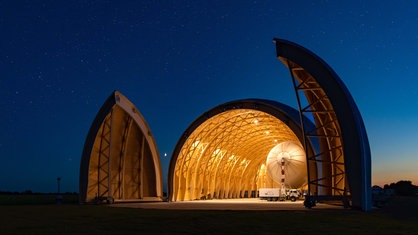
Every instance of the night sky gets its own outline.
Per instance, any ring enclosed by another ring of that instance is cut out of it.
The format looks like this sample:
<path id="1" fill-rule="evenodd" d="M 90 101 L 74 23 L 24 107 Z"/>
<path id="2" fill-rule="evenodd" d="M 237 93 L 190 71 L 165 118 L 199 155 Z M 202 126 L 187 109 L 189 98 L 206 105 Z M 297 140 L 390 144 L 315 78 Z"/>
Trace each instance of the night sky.
<path id="1" fill-rule="evenodd" d="M 222 103 L 243 98 L 255 98 L 272 99 L 297 108 L 296 100 L 288 70 L 275 56 L 274 37 L 290 40 L 307 48 L 326 61 L 343 80 L 356 102 L 363 117 L 368 134 L 372 153 L 372 184 L 382 185 L 400 180 L 409 180 L 418 185 L 418 96 L 417 92 L 418 44 L 418 3 L 414 1 L 351 1 L 345 4 L 339 1 L 93 1 L 0 1 L 0 129 L 0 191 L 19 191 L 56 192 L 57 176 L 61 177 L 61 192 L 78 192 L 79 168 L 83 145 L 90 126 L 99 109 L 113 90 L 118 90 L 135 104 L 145 118 L 154 135 L 161 157 L 165 180 L 171 153 L 183 131 L 198 117 L 206 111 Z"/>

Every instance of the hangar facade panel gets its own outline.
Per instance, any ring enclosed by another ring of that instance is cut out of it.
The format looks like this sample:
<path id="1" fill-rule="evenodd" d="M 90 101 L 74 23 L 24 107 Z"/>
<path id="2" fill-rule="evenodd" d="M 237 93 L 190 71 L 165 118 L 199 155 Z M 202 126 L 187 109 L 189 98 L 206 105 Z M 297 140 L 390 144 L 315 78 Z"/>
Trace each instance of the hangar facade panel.
<path id="1" fill-rule="evenodd" d="M 313 200 L 329 197 L 341 197 L 354 207 L 366 211 L 371 210 L 372 205 L 371 194 L 371 157 L 370 148 L 366 131 L 361 115 L 353 98 L 344 83 L 328 64 L 308 49 L 289 41 L 275 38 L 277 57 L 288 67 L 295 89 L 301 115 L 308 114 L 312 115 L 315 123 L 315 129 L 305 128 L 302 122 L 305 141 L 315 139 L 320 143 L 321 154 L 308 156 L 308 164 L 314 164 L 318 162 L 322 162 L 323 177 L 314 176 L 308 170 L 310 195 Z M 308 103 L 303 104 L 303 96 Z"/>
<path id="2" fill-rule="evenodd" d="M 106 201 L 134 201 L 161 200 L 162 196 L 162 173 L 159 156 L 156 145 L 150 130 L 143 117 L 131 102 L 116 90 L 107 100 L 98 113 L 90 129 L 84 146 L 80 170 L 80 201 L 85 203 Z"/>

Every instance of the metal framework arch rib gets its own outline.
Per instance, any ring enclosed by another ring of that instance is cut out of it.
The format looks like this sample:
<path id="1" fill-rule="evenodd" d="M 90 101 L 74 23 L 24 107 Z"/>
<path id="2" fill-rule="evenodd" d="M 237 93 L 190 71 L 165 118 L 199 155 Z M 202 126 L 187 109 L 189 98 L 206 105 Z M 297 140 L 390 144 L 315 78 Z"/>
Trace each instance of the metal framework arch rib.
<path id="1" fill-rule="evenodd" d="M 301 122 L 304 134 L 304 143 L 316 138 L 320 145 L 320 154 L 307 156 L 308 165 L 319 165 L 317 172 L 308 171 L 310 197 L 314 200 L 319 198 L 340 197 L 351 200 L 352 206 L 367 211 L 371 209 L 371 154 L 365 127 L 359 111 L 349 91 L 335 72 L 319 57 L 305 48 L 292 42 L 275 38 L 277 56 L 289 69 L 299 105 L 299 110 L 301 115 L 311 114 L 315 122 L 315 129 L 308 128 Z M 308 104 L 304 104 L 303 95 Z"/>

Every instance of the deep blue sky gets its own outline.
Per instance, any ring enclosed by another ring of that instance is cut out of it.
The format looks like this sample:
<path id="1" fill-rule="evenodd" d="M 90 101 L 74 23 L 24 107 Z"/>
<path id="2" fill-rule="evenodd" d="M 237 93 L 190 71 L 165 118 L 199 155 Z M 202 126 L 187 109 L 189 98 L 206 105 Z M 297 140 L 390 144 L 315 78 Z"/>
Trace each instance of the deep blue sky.
<path id="1" fill-rule="evenodd" d="M 245 98 L 258 98 L 271 99 L 296 107 L 296 101 L 288 70 L 275 56 L 275 47 L 271 39 L 278 37 L 295 42 L 311 50 L 327 62 L 337 73 L 349 89 L 361 112 L 368 132 L 372 153 L 372 183 L 381 185 L 404 179 L 418 185 L 417 161 L 418 119 L 417 71 L 418 65 L 418 3 L 414 1 L 352 1 L 345 3 L 337 1 L 91 1 L 0 1 L 0 129 L 0 190 L 22 191 L 27 189 L 44 192 L 56 191 L 56 177 L 62 177 L 62 191 L 78 191 L 79 166 L 83 144 L 89 128 L 100 107 L 113 90 L 118 90 L 134 103 L 146 119 L 155 137 L 162 160 L 162 168 L 166 171 L 172 151 L 182 132 L 202 113 L 224 102 Z"/>

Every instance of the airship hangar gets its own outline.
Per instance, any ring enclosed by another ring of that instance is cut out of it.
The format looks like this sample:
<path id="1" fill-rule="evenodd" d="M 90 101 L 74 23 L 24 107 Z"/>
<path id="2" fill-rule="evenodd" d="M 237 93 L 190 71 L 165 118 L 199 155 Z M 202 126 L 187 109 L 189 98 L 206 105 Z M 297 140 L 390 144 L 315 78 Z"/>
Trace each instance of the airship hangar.
<path id="1" fill-rule="evenodd" d="M 279 193 L 295 189 L 306 194 L 304 198 L 304 205 L 309 208 L 315 206 L 316 202 L 340 201 L 344 206 L 367 211 L 371 210 L 371 162 L 370 149 L 364 123 L 352 96 L 338 75 L 319 57 L 304 47 L 284 39 L 274 39 L 278 59 L 288 68 L 298 104 L 296 109 L 274 100 L 250 99 L 231 101 L 217 106 L 205 112 L 189 125 L 177 142 L 172 154 L 168 171 L 168 201 L 180 201 L 260 197 L 264 189 L 279 189 Z M 92 203 L 105 200 L 109 202 L 120 202 L 161 201 L 163 197 L 163 179 L 159 153 L 150 128 L 137 108 L 119 92 L 114 91 L 100 109 L 89 130 L 82 154 L 80 169 L 80 203 Z"/>

